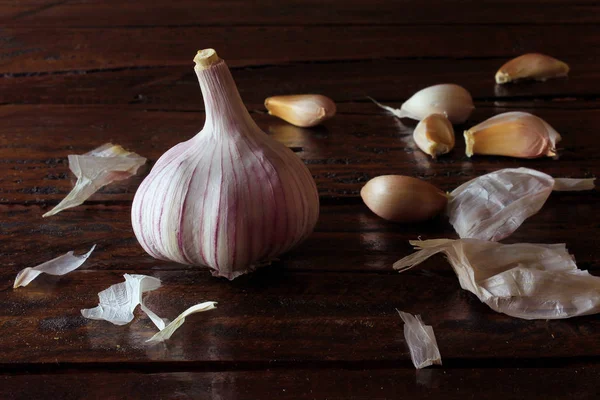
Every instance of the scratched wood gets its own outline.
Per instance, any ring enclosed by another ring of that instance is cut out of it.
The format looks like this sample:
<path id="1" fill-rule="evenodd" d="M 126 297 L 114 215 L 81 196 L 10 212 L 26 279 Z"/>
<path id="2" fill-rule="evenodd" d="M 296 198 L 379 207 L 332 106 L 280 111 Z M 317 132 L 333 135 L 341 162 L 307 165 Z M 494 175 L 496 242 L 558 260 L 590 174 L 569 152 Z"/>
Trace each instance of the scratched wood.
<path id="1" fill-rule="evenodd" d="M 557 177 L 587 177 L 599 175 L 597 141 L 592 128 L 600 123 L 597 110 L 527 109 L 546 120 L 564 136 L 559 144 L 561 159 L 521 160 L 503 157 L 474 156 L 471 160 L 464 155 L 464 142 L 460 134 L 462 130 L 498 113 L 515 110 L 507 107 L 482 107 L 477 109 L 465 126 L 457 128 L 457 146 L 453 152 L 434 161 L 416 148 L 411 136 L 415 123 L 407 120 L 401 121 L 370 103 L 348 105 L 348 115 L 340 108 L 341 113 L 322 127 L 315 129 L 299 129 L 264 113 L 252 114 L 260 127 L 287 146 L 294 149 L 305 162 L 315 178 L 322 198 L 357 197 L 360 189 L 370 178 L 385 174 L 405 174 L 418 176 L 428 180 L 445 190 L 451 190 L 475 176 L 503 168 L 525 166 L 538 169 Z M 188 139 L 203 126 L 203 115 L 199 113 L 148 112 L 105 107 L 83 108 L 79 107 L 5 106 L 0 109 L 4 124 L 0 139 L 0 201 L 6 203 L 30 203 L 49 202 L 56 203 L 70 191 L 73 184 L 66 160 L 67 154 L 82 154 L 108 141 L 114 141 L 154 162 L 163 153 L 177 143 Z M 91 200 L 112 201 L 131 200 L 144 173 L 104 189 Z M 43 136 L 44 142 L 35 141 Z"/>
<path id="2" fill-rule="evenodd" d="M 521 396 L 549 399 L 589 399 L 591 394 L 598 394 L 596 379 L 600 371 L 596 365 L 579 367 L 543 368 L 430 369 L 416 372 L 405 369 L 394 368 L 361 370 L 357 371 L 340 369 L 244 371 L 234 372 L 181 372 L 144 374 L 140 373 L 109 373 L 95 372 L 63 375 L 59 380 L 55 374 L 48 373 L 39 375 L 0 376 L 0 394 L 4 398 L 98 399 L 105 400 L 121 399 L 126 392 L 131 399 L 200 398 L 251 400 L 272 398 L 295 400 L 311 400 L 316 398 L 339 399 L 395 399 L 401 393 L 408 398 L 415 399 L 441 398 L 455 400 L 497 397 L 507 399 L 517 398 Z M 517 390 L 514 382 L 530 382 Z"/>
<path id="3" fill-rule="evenodd" d="M 486 0 L 481 8 L 473 1 L 461 2 L 427 1 L 417 0 L 403 1 L 400 8 L 396 2 L 388 0 L 378 0 L 367 2 L 356 0 L 340 2 L 333 0 L 320 0 L 275 2 L 266 0 L 248 2 L 240 0 L 230 0 L 226 2 L 197 1 L 189 0 L 169 2 L 157 2 L 152 4 L 152 13 L 148 12 L 148 2 L 137 0 L 124 2 L 115 0 L 101 1 L 69 1 L 35 0 L 17 1 L 3 0 L 0 4 L 0 24 L 86 27 L 204 25 L 313 25 L 329 24 L 336 25 L 361 24 L 404 25 L 437 24 L 452 24 L 456 25 L 494 23 L 599 23 L 598 3 L 593 0 L 581 0 L 567 6 L 562 0 L 545 1 L 542 7 L 536 0 Z"/>
<path id="4" fill-rule="evenodd" d="M 564 60 L 571 65 L 571 77 L 538 82 L 504 85 L 495 85 L 494 74 L 507 59 L 471 59 L 447 61 L 438 59 L 390 60 L 378 60 L 343 63 L 319 63 L 315 64 L 297 63 L 251 68 L 233 68 L 232 73 L 244 100 L 251 109 L 261 108 L 265 98 L 274 95 L 296 93 L 323 93 L 337 102 L 365 101 L 368 95 L 380 101 L 400 101 L 406 99 L 418 90 L 434 84 L 451 82 L 466 86 L 476 101 L 503 101 L 535 100 L 535 107 L 544 107 L 547 102 L 541 100 L 557 100 L 563 105 L 576 100 L 589 100 L 597 98 L 600 93 L 600 74 L 597 67 L 600 59 L 587 57 L 569 57 Z M 0 91 L 2 102 L 10 104 L 124 105 L 148 109 L 189 110 L 202 109 L 198 82 L 194 73 L 191 60 L 186 60 L 185 65 L 142 69 L 107 71 L 38 74 L 34 73 L 8 76 L 0 80 Z"/>
<path id="5" fill-rule="evenodd" d="M 77 71 L 83 73 L 90 71 L 163 66 L 190 65 L 198 48 L 213 47 L 231 66 L 255 66 L 304 62 L 322 62 L 364 60 L 387 58 L 471 58 L 494 57 L 503 59 L 520 55 L 527 52 L 542 52 L 561 58 L 586 55 L 585 50 L 600 47 L 600 38 L 594 34 L 595 25 L 540 25 L 530 26 L 516 25 L 507 30 L 490 24 L 476 27 L 436 25 L 424 29 L 402 26 L 353 26 L 337 27 L 323 26 L 301 27 L 294 26 L 276 27 L 180 27 L 88 29 L 68 28 L 63 29 L 47 28 L 7 27 L 0 31 L 0 43 L 3 43 L 0 59 L 0 74 L 19 74 L 63 71 Z M 256 43 L 260 43 L 260 51 L 256 51 Z M 562 40 L 547 40 L 558 36 Z M 491 44 L 489 38 L 495 38 Z"/>

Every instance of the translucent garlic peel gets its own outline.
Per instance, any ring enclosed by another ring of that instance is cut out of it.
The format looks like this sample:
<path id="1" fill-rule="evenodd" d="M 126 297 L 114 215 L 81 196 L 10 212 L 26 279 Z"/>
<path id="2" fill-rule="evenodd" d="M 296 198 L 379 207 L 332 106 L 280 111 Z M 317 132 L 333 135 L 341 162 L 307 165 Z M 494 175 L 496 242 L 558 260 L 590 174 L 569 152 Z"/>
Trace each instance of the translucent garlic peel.
<path id="1" fill-rule="evenodd" d="M 540 118 L 531 114 L 523 112 L 507 112 L 493 117 L 479 124 L 464 132 L 466 147 L 466 155 L 470 157 L 475 154 L 507 156 L 522 158 L 556 157 L 556 143 L 561 140 L 561 136 L 550 125 Z"/>
<path id="2" fill-rule="evenodd" d="M 252 119 L 244 106 L 227 65 L 217 57 L 206 65 L 199 64 L 203 57 L 197 56 L 195 69 L 204 97 L 207 115 L 204 128 L 193 138 L 170 149 L 158 160 L 150 173 L 137 190 L 132 207 L 132 223 L 135 235 L 146 252 L 155 258 L 191 265 L 208 266 L 214 270 L 213 274 L 231 279 L 266 264 L 308 237 L 316 225 L 319 211 L 319 200 L 316 185 L 307 167 L 291 150 L 262 132 Z"/>
<path id="3" fill-rule="evenodd" d="M 434 159 L 439 155 L 445 154 L 449 152 L 454 148 L 455 142 L 454 130 L 449 120 L 443 114 L 431 114 L 417 124 L 413 133 L 413 138 L 418 147 L 427 154 L 431 155 Z"/>
<path id="4" fill-rule="evenodd" d="M 111 286 L 98 294 L 99 300 L 99 305 L 94 308 L 80 310 L 83 317 L 96 320 L 105 320 L 116 325 L 125 325 L 132 321 L 134 317 L 133 313 L 135 309 L 139 304 L 143 304 L 142 299 L 142 295 L 147 292 L 155 290 L 161 286 L 160 280 L 156 278 L 144 275 L 131 274 L 124 274 L 125 282 L 119 283 Z M 161 324 L 153 312 L 152 319 L 155 324 Z M 144 306 L 144 310 L 148 309 Z"/>
<path id="5" fill-rule="evenodd" d="M 75 256 L 72 251 L 32 268 L 28 267 L 20 271 L 17 275 L 12 288 L 25 287 L 38 276 L 43 273 L 56 276 L 62 276 L 80 267 L 89 257 L 97 245 L 93 245 L 89 251 L 83 255 Z"/>
<path id="6" fill-rule="evenodd" d="M 439 349 L 432 326 L 426 325 L 423 322 L 420 315 L 413 316 L 412 314 L 407 313 L 397 310 L 401 318 L 404 322 L 404 335 L 410 351 L 412 361 L 417 370 L 432 365 L 442 365 Z"/>
<path id="7" fill-rule="evenodd" d="M 495 311 L 514 317 L 525 319 L 560 319 L 592 314 L 600 312 L 600 277 L 592 276 L 586 271 L 579 270 L 564 244 L 533 244 L 525 243 L 506 245 L 494 242 L 472 239 L 410 241 L 419 251 L 396 262 L 393 267 L 401 272 L 419 264 L 437 253 L 444 253 L 458 277 L 462 288 L 469 291 Z"/>
<path id="8" fill-rule="evenodd" d="M 136 174 L 139 167 L 145 164 L 146 159 L 140 156 L 135 153 L 124 150 L 121 146 L 107 143 L 83 155 L 68 155 L 70 169 L 77 178 L 77 182 L 69 194 L 56 206 L 51 210 L 43 215 L 43 217 L 52 216 L 63 210 L 77 206 L 81 204 L 102 187 L 107 185 L 114 181 L 124 180 Z"/>
<path id="9" fill-rule="evenodd" d="M 174 321 L 170 322 L 166 319 L 161 318 L 144 304 L 143 294 L 158 289 L 161 285 L 161 281 L 156 278 L 144 275 L 135 275 L 124 274 L 125 282 L 113 285 L 99 293 L 99 305 L 94 308 L 80 310 L 83 317 L 96 320 L 104 320 L 117 325 L 125 325 L 133 321 L 135 308 L 139 305 L 143 312 L 146 313 L 159 330 L 148 342 L 161 342 L 170 338 L 175 331 L 185 322 L 185 317 L 198 312 L 208 311 L 215 308 L 216 302 L 205 302 L 191 307 L 178 316 Z"/>
<path id="10" fill-rule="evenodd" d="M 568 191 L 589 190 L 594 188 L 594 179 L 555 179 L 542 172 L 527 168 L 507 168 L 481 176 L 464 183 L 455 189 L 450 194 L 446 212 L 452 225 L 460 237 L 496 241 L 501 240 L 509 236 L 528 218 L 540 210 L 552 192 L 558 186 L 559 190 Z"/>
<path id="11" fill-rule="evenodd" d="M 159 327 L 160 331 L 156 333 L 153 337 L 147 340 L 147 342 L 161 342 L 169 339 L 176 330 L 185 322 L 185 318 L 190 315 L 195 313 L 207 311 L 214 309 L 217 303 L 211 301 L 198 304 L 189 308 L 182 313 L 165 327 Z"/>
<path id="12" fill-rule="evenodd" d="M 543 81 L 549 78 L 554 78 L 567 76 L 569 71 L 569 66 L 565 63 L 559 60 L 549 56 L 537 53 L 529 53 L 515 58 L 504 64 L 497 72 L 495 76 L 496 83 L 502 84 L 522 79 L 531 79 Z"/>
<path id="13" fill-rule="evenodd" d="M 459 124 L 465 122 L 475 108 L 470 93 L 464 88 L 455 84 L 440 84 L 425 88 L 417 92 L 406 101 L 402 105 L 400 109 L 395 109 L 391 107 L 382 105 L 373 100 L 377 105 L 391 112 L 399 118 L 409 118 L 421 121 L 431 114 L 445 114 L 450 122 L 454 124 Z"/>

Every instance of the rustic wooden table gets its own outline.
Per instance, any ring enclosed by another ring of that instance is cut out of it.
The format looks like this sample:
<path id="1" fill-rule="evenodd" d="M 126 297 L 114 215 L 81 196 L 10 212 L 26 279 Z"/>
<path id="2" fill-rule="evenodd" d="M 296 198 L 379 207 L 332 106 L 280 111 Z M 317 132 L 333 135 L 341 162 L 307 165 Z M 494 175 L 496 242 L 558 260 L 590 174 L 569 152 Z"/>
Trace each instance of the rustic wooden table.
<path id="1" fill-rule="evenodd" d="M 596 0 L 497 0 L 457 2 L 413 0 L 203 1 L 102 1 L 2 0 L 0 6 L 0 253 L 2 260 L 0 302 L 0 398 L 103 399 L 140 398 L 287 399 L 506 398 L 592 398 L 599 395 L 600 319 L 598 315 L 558 321 L 526 321 L 498 314 L 461 289 L 451 268 L 440 256 L 400 276 L 390 268 L 393 262 L 411 252 L 408 239 L 457 237 L 443 217 L 427 224 L 399 225 L 380 220 L 365 207 L 357 193 L 369 178 L 382 174 L 403 174 L 421 177 L 448 191 L 475 176 L 505 167 L 527 166 L 561 177 L 599 176 L 600 6 Z M 272 266 L 232 282 L 211 277 L 208 270 L 154 260 L 140 248 L 130 227 L 130 202 L 147 169 L 134 178 L 104 188 L 83 205 L 46 219 L 40 217 L 72 188 L 74 180 L 68 169 L 67 154 L 81 154 L 111 140 L 154 161 L 169 148 L 198 132 L 204 123 L 203 104 L 191 61 L 197 49 L 214 46 L 229 65 L 245 102 L 261 129 L 297 152 L 311 170 L 320 190 L 322 211 L 315 234 Z M 452 153 L 434 162 L 416 149 L 410 136 L 415 123 L 395 119 L 366 99 L 367 95 L 396 107 L 419 88 L 450 81 L 469 88 L 478 107 L 463 129 L 500 112 L 520 109 L 543 117 L 563 135 L 560 159 L 521 160 L 497 157 L 465 157 L 462 137 Z M 581 268 L 600 274 L 598 191 L 587 193 L 554 193 L 541 212 L 529 220 L 505 242 L 567 243 Z M 78 310 L 97 305 L 97 293 L 132 272 L 157 276 L 165 285 L 148 296 L 148 306 L 170 319 L 189 306 L 208 299 L 220 302 L 217 311 L 192 316 L 167 344 L 151 346 L 144 342 L 157 330 L 139 310 L 133 323 L 123 327 L 84 319 Z M 262 102 L 270 95 L 312 92 L 328 95 L 338 103 L 338 116 L 315 129 L 298 129 L 266 114 Z M 549 53 L 571 64 L 570 78 L 496 87 L 493 74 L 508 58 L 532 51 Z M 414 371 L 396 308 L 420 315 L 435 328 L 444 366 Z M 16 272 L 72 250 L 84 252 L 94 243 L 99 246 L 82 269 L 62 277 L 43 276 L 24 289 L 11 289 Z"/>

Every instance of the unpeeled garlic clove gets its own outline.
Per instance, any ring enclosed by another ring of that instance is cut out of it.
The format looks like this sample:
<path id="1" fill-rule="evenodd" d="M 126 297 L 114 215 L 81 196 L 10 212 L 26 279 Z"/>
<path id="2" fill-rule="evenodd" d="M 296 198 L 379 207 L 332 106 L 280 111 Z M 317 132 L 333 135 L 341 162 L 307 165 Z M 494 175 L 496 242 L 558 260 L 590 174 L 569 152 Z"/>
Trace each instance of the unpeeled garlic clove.
<path id="1" fill-rule="evenodd" d="M 264 104 L 270 114 L 280 118 L 291 124 L 300 127 L 310 127 L 315 126 L 334 116 L 336 112 L 336 106 L 332 99 L 322 95 L 312 94 L 305 94 L 303 95 L 295 95 L 275 96 L 267 98 Z"/>
<path id="2" fill-rule="evenodd" d="M 550 78 L 562 77 L 567 76 L 570 67 L 565 63 L 559 60 L 549 56 L 537 53 L 530 53 L 515 58 L 504 64 L 497 72 L 495 76 L 496 83 L 502 84 L 520 79 L 531 79 L 543 81 Z"/>
<path id="3" fill-rule="evenodd" d="M 439 84 L 420 90 L 403 103 L 400 109 L 395 109 L 391 107 L 383 105 L 373 100 L 379 106 L 391 112 L 399 118 L 410 118 L 416 120 L 422 120 L 431 114 L 445 114 L 451 123 L 458 124 L 465 122 L 475 108 L 470 93 L 464 88 L 455 84 Z"/>
<path id="4" fill-rule="evenodd" d="M 496 155 L 523 158 L 535 158 L 547 156 L 556 157 L 556 142 L 561 140 L 561 135 L 542 119 L 529 113 L 521 112 L 507 112 L 493 117 L 479 124 L 464 132 L 466 144 L 466 154 L 469 158 L 474 154 Z"/>
<path id="5" fill-rule="evenodd" d="M 421 121 L 416 127 L 413 133 L 413 137 L 415 142 L 420 149 L 427 154 L 431 155 L 434 159 L 439 155 L 445 154 L 449 152 L 454 148 L 455 142 L 455 137 L 453 128 L 451 123 L 444 115 L 438 114 L 431 114 Z"/>
<path id="6" fill-rule="evenodd" d="M 415 222 L 430 219 L 437 215 L 446 207 L 447 197 L 445 193 L 429 183 L 412 177 L 397 175 L 383 175 L 372 179 L 362 188 L 360 193 L 363 200 L 370 210 L 382 218 L 396 222 Z"/>

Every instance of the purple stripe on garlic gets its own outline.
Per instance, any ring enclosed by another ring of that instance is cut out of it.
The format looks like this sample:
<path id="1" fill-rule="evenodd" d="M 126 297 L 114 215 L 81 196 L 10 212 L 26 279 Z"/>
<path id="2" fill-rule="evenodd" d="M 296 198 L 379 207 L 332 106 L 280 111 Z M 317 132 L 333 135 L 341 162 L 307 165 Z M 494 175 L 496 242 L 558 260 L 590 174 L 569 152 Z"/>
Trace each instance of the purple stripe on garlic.
<path id="1" fill-rule="evenodd" d="M 198 52 L 195 69 L 205 101 L 206 121 L 203 130 L 188 141 L 178 144 L 163 155 L 140 186 L 135 196 L 132 209 L 132 223 L 135 234 L 142 247 L 153 257 L 185 264 L 210 266 L 214 274 L 232 279 L 267 263 L 306 239 L 313 230 L 318 218 L 319 208 L 318 192 L 312 176 L 302 161 L 290 150 L 261 131 L 252 119 L 245 108 L 226 64 L 218 58 L 212 49 Z"/>

